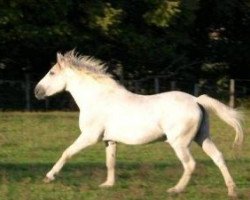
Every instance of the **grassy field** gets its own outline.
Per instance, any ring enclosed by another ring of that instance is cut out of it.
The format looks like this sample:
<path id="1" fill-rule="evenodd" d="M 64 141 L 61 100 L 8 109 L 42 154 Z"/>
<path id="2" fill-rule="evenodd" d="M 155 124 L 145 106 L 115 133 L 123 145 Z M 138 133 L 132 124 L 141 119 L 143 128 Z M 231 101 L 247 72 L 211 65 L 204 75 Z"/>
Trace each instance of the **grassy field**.
<path id="1" fill-rule="evenodd" d="M 166 193 L 167 188 L 173 186 L 178 180 L 182 172 L 182 167 L 169 145 L 162 143 L 158 143 L 140 146 L 126 146 L 119 143 L 118 147 L 117 170 L 117 183 L 113 188 L 107 189 L 102 189 L 97 186 L 104 181 L 106 174 L 104 144 L 100 143 L 83 151 L 74 157 L 67 163 L 55 181 L 49 184 L 46 184 L 42 182 L 44 176 L 61 154 L 65 148 L 69 146 L 79 134 L 78 123 L 78 113 L 57 112 L 41 113 L 0 112 L 0 200 L 36 200 L 96 200 L 118 200 L 160 200 L 164 199 L 191 200 L 213 199 L 214 200 L 227 199 L 227 191 L 220 173 L 218 169 L 196 144 L 192 144 L 192 151 L 197 163 L 197 167 L 190 183 L 187 188 L 186 192 L 178 195 L 170 195 Z M 217 118 L 213 117 L 211 121 L 212 127 L 212 137 L 219 148 L 224 154 L 225 159 L 238 187 L 239 199 L 250 199 L 250 139 L 248 136 L 250 132 L 250 111 L 247 111 L 244 126 L 246 136 L 244 146 L 238 159 L 232 149 L 232 144 L 234 137 L 234 133 L 231 128 L 224 124 Z"/>

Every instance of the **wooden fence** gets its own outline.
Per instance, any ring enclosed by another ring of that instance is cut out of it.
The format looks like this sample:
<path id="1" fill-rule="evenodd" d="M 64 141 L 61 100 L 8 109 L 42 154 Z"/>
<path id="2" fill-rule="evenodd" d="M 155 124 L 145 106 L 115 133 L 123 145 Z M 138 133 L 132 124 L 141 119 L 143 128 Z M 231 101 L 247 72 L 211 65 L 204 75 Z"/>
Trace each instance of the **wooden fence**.
<path id="1" fill-rule="evenodd" d="M 126 80 L 122 83 L 130 90 L 137 93 L 144 94 L 153 94 L 166 91 L 177 90 L 183 91 L 191 94 L 195 96 L 198 96 L 204 93 L 223 101 L 228 103 L 229 107 L 235 107 L 238 98 L 250 98 L 250 80 L 246 80 L 232 79 L 227 83 L 222 86 L 218 85 L 215 81 L 211 80 L 209 82 L 205 82 L 200 81 L 197 83 L 191 80 L 187 80 L 169 81 L 166 77 L 162 76 L 154 76 L 138 80 Z M 20 81 L 12 80 L 0 80 L 0 110 L 24 110 L 28 111 L 35 110 L 66 110 L 77 109 L 70 95 L 64 94 L 49 99 L 45 101 L 37 101 L 34 97 L 33 91 L 36 83 L 36 81 L 32 81 L 30 75 L 25 75 L 25 80 Z"/>

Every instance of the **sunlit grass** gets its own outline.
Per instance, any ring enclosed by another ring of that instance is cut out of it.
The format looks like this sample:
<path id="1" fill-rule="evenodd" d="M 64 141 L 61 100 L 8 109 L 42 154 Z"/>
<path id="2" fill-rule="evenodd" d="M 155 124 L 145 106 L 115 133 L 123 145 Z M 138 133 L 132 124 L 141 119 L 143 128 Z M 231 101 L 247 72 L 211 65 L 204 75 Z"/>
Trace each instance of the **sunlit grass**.
<path id="1" fill-rule="evenodd" d="M 174 185 L 180 177 L 182 172 L 182 167 L 172 150 L 166 143 L 157 143 L 140 146 L 129 146 L 118 144 L 117 169 L 117 183 L 113 188 L 107 189 L 101 189 L 97 186 L 105 179 L 106 174 L 104 144 L 100 143 L 89 148 L 83 151 L 70 160 L 65 166 L 54 182 L 50 184 L 43 183 L 42 180 L 47 171 L 52 167 L 63 151 L 66 148 L 76 139 L 79 134 L 78 123 L 78 113 L 67 112 L 32 113 L 12 112 L 0 112 L 0 199 L 36 200 L 43 199 L 60 200 L 85 199 L 89 200 L 96 199 L 126 200 L 133 199 L 152 200 L 159 199 L 227 199 L 227 192 L 221 175 L 218 169 L 196 144 L 192 144 L 192 152 L 197 162 L 197 168 L 185 193 L 173 196 L 166 193 L 166 189 Z M 239 196 L 240 199 L 250 199 L 250 140 L 248 136 L 250 129 L 250 110 L 245 113 L 246 119 L 244 125 L 246 135 L 244 145 L 239 158 L 236 158 L 232 147 L 234 136 L 233 130 L 216 117 L 212 116 L 212 137 L 215 142 L 224 155 L 230 170 L 238 186 Z"/>

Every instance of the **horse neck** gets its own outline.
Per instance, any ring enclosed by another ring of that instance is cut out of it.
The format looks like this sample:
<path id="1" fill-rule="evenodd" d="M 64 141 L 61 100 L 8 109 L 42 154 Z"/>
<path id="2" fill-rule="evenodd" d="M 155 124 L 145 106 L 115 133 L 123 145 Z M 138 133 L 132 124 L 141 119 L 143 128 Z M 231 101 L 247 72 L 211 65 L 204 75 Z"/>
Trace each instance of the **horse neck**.
<path id="1" fill-rule="evenodd" d="M 114 84 L 113 86 L 108 85 L 108 83 L 103 83 L 87 75 L 85 76 L 79 76 L 75 78 L 71 78 L 68 83 L 67 91 L 70 92 L 80 110 L 85 110 L 90 108 L 94 106 L 95 108 L 98 101 L 105 101 L 111 92 L 112 91 L 119 89 L 119 86 Z M 112 81 L 114 80 L 109 80 Z"/>

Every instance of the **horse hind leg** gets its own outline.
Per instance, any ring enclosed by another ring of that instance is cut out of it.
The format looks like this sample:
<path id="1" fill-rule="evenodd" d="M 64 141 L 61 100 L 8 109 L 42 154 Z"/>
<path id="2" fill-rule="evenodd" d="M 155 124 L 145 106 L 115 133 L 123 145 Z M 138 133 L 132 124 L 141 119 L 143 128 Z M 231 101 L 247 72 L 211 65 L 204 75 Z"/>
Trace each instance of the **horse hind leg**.
<path id="1" fill-rule="evenodd" d="M 235 190 L 236 186 L 230 174 L 225 162 L 222 154 L 217 148 L 210 138 L 208 137 L 203 141 L 201 146 L 205 153 L 210 157 L 220 170 L 224 179 L 226 185 L 228 190 L 228 195 L 232 197 L 236 197 L 237 195 L 236 191 Z"/>
<path id="2" fill-rule="evenodd" d="M 183 166 L 184 170 L 182 176 L 178 182 L 175 186 L 167 190 L 170 193 L 179 193 L 184 191 L 188 183 L 195 168 L 195 162 L 190 152 L 188 147 L 183 146 L 179 145 L 171 145 L 173 148 L 177 156 L 181 162 Z"/>
<path id="3" fill-rule="evenodd" d="M 216 146 L 210 138 L 209 135 L 210 135 L 209 126 L 209 120 L 208 115 L 204 109 L 203 110 L 203 118 L 201 123 L 200 128 L 194 140 L 197 143 L 201 146 L 203 150 L 213 161 L 218 167 L 220 170 L 223 176 L 226 185 L 228 189 L 228 195 L 234 197 L 238 196 L 237 195 L 235 189 L 236 187 L 232 177 L 231 176 L 229 172 L 223 157 L 222 153 L 218 150 Z"/>
<path id="4" fill-rule="evenodd" d="M 175 152 L 176 156 L 178 157 L 182 164 L 184 170 L 182 175 L 177 184 L 173 187 L 167 190 L 167 192 L 172 193 L 179 193 L 184 191 L 191 178 L 193 171 L 194 173 L 196 163 L 191 154 L 189 148 L 191 142 L 197 130 L 197 126 L 199 126 L 195 123 L 194 122 L 191 126 L 175 127 L 174 131 L 172 128 L 171 133 L 171 135 L 175 137 L 169 139 L 168 141 L 171 146 Z"/>

